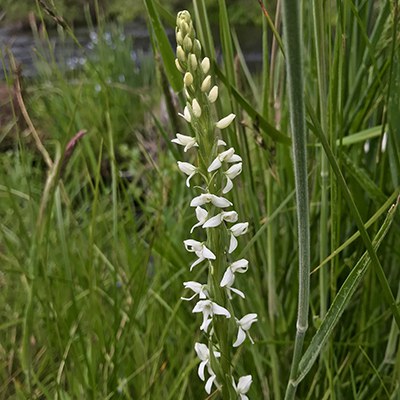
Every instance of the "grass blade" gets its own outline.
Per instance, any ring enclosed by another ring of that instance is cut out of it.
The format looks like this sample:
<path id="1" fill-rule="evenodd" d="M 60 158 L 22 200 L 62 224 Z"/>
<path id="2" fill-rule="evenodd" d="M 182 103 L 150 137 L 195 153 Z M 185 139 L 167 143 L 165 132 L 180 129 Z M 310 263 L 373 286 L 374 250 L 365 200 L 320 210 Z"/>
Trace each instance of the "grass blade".
<path id="1" fill-rule="evenodd" d="M 366 251 L 352 270 L 336 296 L 323 321 L 320 327 L 314 336 L 309 346 L 301 359 L 299 368 L 300 372 L 296 379 L 295 384 L 298 385 L 304 378 L 310 370 L 317 359 L 323 347 L 331 335 L 336 325 L 344 311 L 356 289 L 363 279 L 366 272 L 371 262 L 371 257 Z M 400 198 L 398 201 L 389 210 L 386 218 L 375 238 L 373 242 L 373 247 L 376 252 L 388 232 L 395 215 Z"/>

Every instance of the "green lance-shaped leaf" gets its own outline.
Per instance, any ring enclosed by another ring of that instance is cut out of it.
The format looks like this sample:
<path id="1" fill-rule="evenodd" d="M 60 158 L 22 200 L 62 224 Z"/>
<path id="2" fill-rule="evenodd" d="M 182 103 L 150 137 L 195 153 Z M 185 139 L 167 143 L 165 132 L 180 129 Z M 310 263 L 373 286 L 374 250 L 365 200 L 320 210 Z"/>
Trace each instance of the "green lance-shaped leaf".
<path id="1" fill-rule="evenodd" d="M 320 327 L 312 339 L 309 346 L 300 360 L 299 371 L 294 383 L 296 386 L 303 380 L 310 370 L 317 359 L 323 347 L 333 332 L 336 325 L 357 288 L 363 279 L 368 268 L 371 263 L 371 258 L 366 251 L 352 270 L 336 296 Z M 373 244 L 375 252 L 377 251 L 384 238 L 388 232 L 394 217 L 399 200 L 391 207 L 383 224 L 374 239 Z"/>
<path id="2" fill-rule="evenodd" d="M 145 2 L 150 19 L 150 23 L 153 29 L 155 35 L 157 39 L 159 49 L 163 62 L 166 74 L 171 85 L 174 91 L 179 92 L 183 89 L 183 84 L 182 80 L 181 75 L 175 66 L 175 56 L 159 17 L 155 8 L 152 0 L 145 0 Z"/>

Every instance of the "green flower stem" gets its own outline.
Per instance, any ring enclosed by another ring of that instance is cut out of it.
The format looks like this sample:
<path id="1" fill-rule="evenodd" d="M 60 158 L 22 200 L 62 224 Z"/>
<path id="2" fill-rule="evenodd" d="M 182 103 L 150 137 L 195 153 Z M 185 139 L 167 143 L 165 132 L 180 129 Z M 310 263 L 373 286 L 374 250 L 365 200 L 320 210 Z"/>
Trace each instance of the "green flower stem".
<path id="1" fill-rule="evenodd" d="M 291 126 L 293 138 L 293 150 L 298 226 L 299 262 L 299 293 L 297 321 L 296 325 L 297 329 L 294 347 L 294 351 L 289 380 L 285 396 L 287 400 L 294 399 L 296 388 L 294 381 L 297 373 L 302 351 L 305 334 L 308 328 L 308 324 L 310 273 L 310 249 L 309 226 L 309 209 L 307 175 L 307 162 L 306 139 L 304 95 L 302 56 L 302 34 L 300 22 L 300 15 L 299 2 L 295 0 L 283 0 L 283 17 L 284 39 L 286 55 Z"/>

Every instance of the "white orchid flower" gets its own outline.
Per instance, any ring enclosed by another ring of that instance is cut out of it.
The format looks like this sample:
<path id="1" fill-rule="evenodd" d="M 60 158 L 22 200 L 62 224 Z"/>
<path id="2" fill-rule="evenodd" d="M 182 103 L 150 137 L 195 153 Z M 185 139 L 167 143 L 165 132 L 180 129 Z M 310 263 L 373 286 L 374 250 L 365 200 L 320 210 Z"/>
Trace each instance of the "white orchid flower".
<path id="1" fill-rule="evenodd" d="M 250 375 L 245 375 L 247 376 L 240 377 L 237 386 L 233 378 L 232 379 L 232 383 L 236 393 L 238 394 L 238 399 L 243 400 L 249 400 L 248 396 L 246 396 L 246 394 L 249 390 L 252 383 L 252 376 Z"/>
<path id="2" fill-rule="evenodd" d="M 208 296 L 207 286 L 206 284 L 202 284 L 194 281 L 183 282 L 185 289 L 189 289 L 193 291 L 194 295 L 189 298 L 187 298 L 181 297 L 182 300 L 190 301 L 191 300 L 197 296 L 199 296 L 199 299 L 206 299 Z"/>
<path id="3" fill-rule="evenodd" d="M 211 172 L 216 170 L 220 168 L 221 167 L 223 162 L 234 163 L 242 161 L 242 159 L 239 155 L 235 154 L 234 155 L 235 151 L 234 148 L 231 148 L 227 150 L 217 155 L 217 156 L 213 161 L 208 168 L 208 172 Z"/>
<path id="4" fill-rule="evenodd" d="M 210 374 L 211 375 L 215 375 L 212 370 L 210 364 L 210 353 L 209 349 L 205 344 L 199 343 L 195 343 L 195 347 L 194 347 L 198 357 L 201 361 L 198 368 L 198 375 L 203 382 L 205 380 L 205 376 L 204 372 L 206 366 L 207 367 Z M 221 353 L 217 351 L 213 351 L 214 357 L 218 359 L 221 355 Z"/>
<path id="5" fill-rule="evenodd" d="M 185 247 L 188 252 L 194 252 L 198 258 L 190 267 L 190 271 L 197 265 L 206 259 L 213 260 L 217 259 L 216 258 L 215 254 L 204 245 L 204 243 L 191 239 L 189 239 L 184 241 L 184 243 Z"/>
<path id="6" fill-rule="evenodd" d="M 216 123 L 216 127 L 220 129 L 224 129 L 230 125 L 235 118 L 236 116 L 236 115 L 232 113 L 227 116 L 223 118 Z"/>
<path id="7" fill-rule="evenodd" d="M 236 211 L 230 211 L 226 212 L 222 212 L 213 217 L 209 219 L 203 224 L 203 228 L 207 228 L 216 227 L 220 225 L 223 221 L 234 223 L 238 220 L 238 215 Z"/>
<path id="8" fill-rule="evenodd" d="M 249 224 L 248 222 L 243 222 L 245 223 L 240 223 L 236 224 L 229 229 L 231 233 L 230 242 L 228 252 L 230 254 L 237 248 L 238 242 L 236 238 L 237 237 L 243 235 L 247 232 Z"/>
<path id="9" fill-rule="evenodd" d="M 226 288 L 228 292 L 229 299 L 231 299 L 231 291 L 237 294 L 243 298 L 246 298 L 243 292 L 237 289 L 232 287 L 235 280 L 235 273 L 244 273 L 248 270 L 248 266 L 249 262 L 245 259 L 240 259 L 240 260 L 233 262 L 226 270 L 220 283 L 220 286 Z"/>
<path id="10" fill-rule="evenodd" d="M 203 321 L 199 329 L 207 332 L 208 327 L 210 324 L 214 315 L 221 315 L 227 318 L 232 317 L 229 311 L 223 307 L 215 303 L 210 300 L 200 300 L 195 306 L 192 311 L 194 313 L 203 313 Z"/>
<path id="11" fill-rule="evenodd" d="M 225 198 L 221 197 L 209 193 L 205 193 L 198 196 L 193 199 L 192 200 L 190 204 L 191 207 L 195 207 L 203 205 L 210 202 L 215 206 L 221 208 L 225 208 L 233 205 L 230 201 Z"/>
<path id="12" fill-rule="evenodd" d="M 223 195 L 227 193 L 233 188 L 233 184 L 232 180 L 239 175 L 242 171 L 242 164 L 240 161 L 239 163 L 232 165 L 227 171 L 223 172 L 227 179 L 227 182 L 225 186 L 222 191 Z"/>
<path id="13" fill-rule="evenodd" d="M 202 226 L 206 221 L 208 216 L 208 212 L 204 209 L 198 206 L 195 211 L 198 222 L 192 227 L 190 233 L 192 233 L 196 227 Z"/>
<path id="14" fill-rule="evenodd" d="M 172 139 L 171 142 L 175 143 L 182 146 L 186 146 L 184 148 L 184 152 L 185 152 L 191 148 L 194 147 L 198 147 L 198 142 L 197 144 L 196 139 L 190 136 L 184 135 L 177 133 L 176 135 L 176 139 Z"/>
<path id="15" fill-rule="evenodd" d="M 248 331 L 253 323 L 258 321 L 256 313 L 250 313 L 241 318 L 240 320 L 236 319 L 236 322 L 238 326 L 238 333 L 236 341 L 233 343 L 233 347 L 237 347 L 241 345 L 244 341 L 247 336 L 253 345 L 255 343 L 254 342 Z"/>
<path id="16" fill-rule="evenodd" d="M 177 163 L 180 170 L 187 175 L 188 175 L 188 177 L 186 181 L 186 186 L 189 187 L 190 187 L 190 179 L 198 172 L 198 168 L 191 164 L 187 162 L 183 162 L 179 161 Z"/>

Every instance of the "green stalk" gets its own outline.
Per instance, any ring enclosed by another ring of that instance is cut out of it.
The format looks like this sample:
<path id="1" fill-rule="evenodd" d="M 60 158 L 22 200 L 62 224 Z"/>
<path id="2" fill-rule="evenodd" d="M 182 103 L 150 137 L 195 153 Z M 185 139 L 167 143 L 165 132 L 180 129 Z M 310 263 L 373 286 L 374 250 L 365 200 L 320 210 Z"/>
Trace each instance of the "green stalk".
<path id="1" fill-rule="evenodd" d="M 316 55 L 317 61 L 317 74 L 319 105 L 319 115 L 323 131 L 326 135 L 328 131 L 327 100 L 327 93 L 326 84 L 327 80 L 326 73 L 325 53 L 324 40 L 324 29 L 325 19 L 322 2 L 316 1 L 313 4 L 313 19 Z M 329 195 L 328 181 L 329 177 L 328 161 L 325 153 L 321 150 L 320 157 L 321 198 L 320 218 L 319 253 L 320 261 L 324 260 L 328 254 L 328 233 L 327 229 L 328 225 L 329 207 L 328 199 Z M 320 288 L 320 317 L 323 318 L 327 310 L 327 298 L 329 285 L 328 280 L 328 272 L 325 268 L 320 270 L 319 274 Z"/>
<path id="2" fill-rule="evenodd" d="M 297 329 L 289 381 L 287 386 L 285 400 L 294 399 L 296 388 L 294 381 L 297 374 L 299 363 L 301 357 L 305 334 L 308 328 L 308 324 L 310 273 L 310 249 L 309 226 L 309 205 L 308 194 L 306 137 L 304 94 L 302 49 L 302 32 L 300 22 L 300 15 L 299 2 L 295 0 L 283 0 L 282 4 L 284 37 L 288 83 L 289 104 L 291 128 L 293 137 L 293 154 L 296 194 L 296 202 L 298 225 L 299 269 L 299 287 L 298 308 L 296 328 Z"/>

